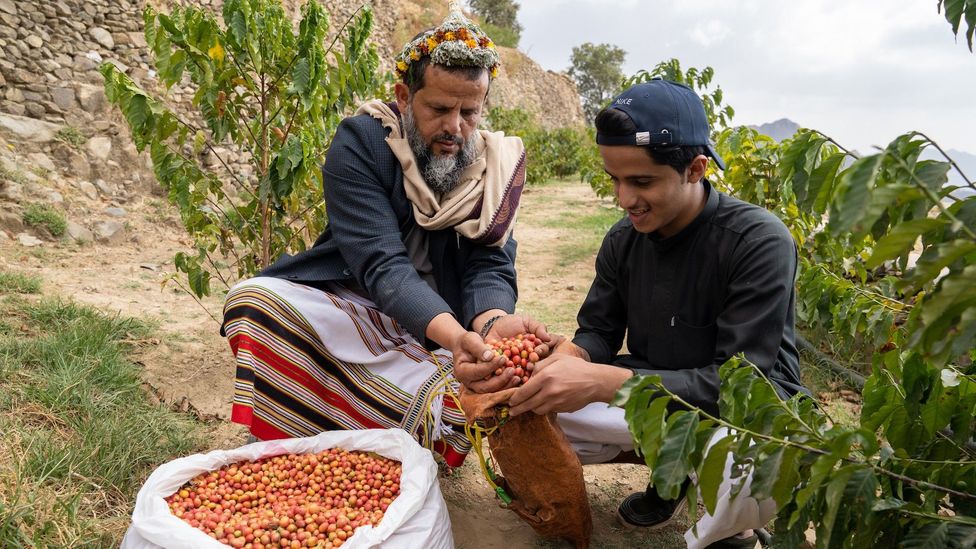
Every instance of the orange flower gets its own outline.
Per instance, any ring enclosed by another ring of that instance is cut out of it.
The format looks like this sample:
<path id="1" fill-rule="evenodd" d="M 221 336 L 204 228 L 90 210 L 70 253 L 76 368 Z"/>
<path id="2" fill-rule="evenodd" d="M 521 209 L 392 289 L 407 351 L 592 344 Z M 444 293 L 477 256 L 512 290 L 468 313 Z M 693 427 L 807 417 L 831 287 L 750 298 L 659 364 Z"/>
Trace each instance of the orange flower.
<path id="1" fill-rule="evenodd" d="M 477 42 L 473 39 L 468 38 L 470 39 L 465 40 L 465 44 L 470 48 L 473 49 L 477 47 L 478 46 Z"/>

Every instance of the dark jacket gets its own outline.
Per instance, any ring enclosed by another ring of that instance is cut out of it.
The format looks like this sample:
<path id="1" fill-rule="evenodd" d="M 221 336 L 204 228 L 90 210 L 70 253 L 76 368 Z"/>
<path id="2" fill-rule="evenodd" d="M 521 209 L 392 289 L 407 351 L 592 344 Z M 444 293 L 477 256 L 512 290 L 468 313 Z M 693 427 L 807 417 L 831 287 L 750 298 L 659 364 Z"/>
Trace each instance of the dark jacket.
<path id="1" fill-rule="evenodd" d="M 596 261 L 596 277 L 578 316 L 579 327 L 573 342 L 587 350 L 592 360 L 634 369 L 638 374 L 659 374 L 665 387 L 702 409 L 717 414 L 720 383 L 718 370 L 725 361 L 740 352 L 759 367 L 785 398 L 803 390 L 800 379 L 797 350 L 794 341 L 795 278 L 797 271 L 797 250 L 792 236 L 780 220 L 764 209 L 721 193 L 703 181 L 708 196 L 704 209 L 688 226 L 669 238 L 637 232 L 626 217 L 607 233 Z M 629 355 L 617 356 L 626 334 Z"/>
<path id="2" fill-rule="evenodd" d="M 501 248 L 475 244 L 452 230 L 426 231 L 417 226 L 411 204 L 405 194 L 402 169 L 399 162 L 385 141 L 387 130 L 375 119 L 365 114 L 346 119 L 340 124 L 322 168 L 328 225 L 310 249 L 294 256 L 285 255 L 259 275 L 281 278 L 322 288 L 327 281 L 347 281 L 359 286 L 378 307 L 421 341 L 425 341 L 426 326 L 435 316 L 444 312 L 452 313 L 464 327 L 469 327 L 473 318 L 484 311 L 495 308 L 514 313 L 517 291 L 515 268 L 516 243 L 513 237 Z M 411 230 L 420 230 L 426 237 L 436 292 L 423 280 L 410 260 L 404 241 Z"/>

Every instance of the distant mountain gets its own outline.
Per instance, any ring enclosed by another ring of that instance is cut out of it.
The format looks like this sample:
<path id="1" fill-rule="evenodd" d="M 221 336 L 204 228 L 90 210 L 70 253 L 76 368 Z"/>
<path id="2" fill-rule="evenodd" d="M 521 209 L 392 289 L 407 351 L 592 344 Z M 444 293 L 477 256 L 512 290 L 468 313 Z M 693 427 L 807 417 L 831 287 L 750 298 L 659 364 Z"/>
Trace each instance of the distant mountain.
<path id="1" fill-rule="evenodd" d="M 966 152 L 953 149 L 947 149 L 946 153 L 958 166 L 970 181 L 976 179 L 976 155 Z M 948 185 L 959 186 L 965 186 L 965 181 L 955 168 L 950 168 L 948 175 Z M 929 147 L 922 152 L 921 159 L 931 159 L 945 161 L 945 158 L 934 147 Z M 954 192 L 953 195 L 959 197 L 965 197 L 976 193 L 973 189 L 966 186 Z"/>
<path id="2" fill-rule="evenodd" d="M 800 125 L 786 118 L 782 118 L 773 122 L 758 125 L 750 125 L 749 127 L 758 131 L 758 132 L 771 138 L 778 142 L 791 137 L 798 131 Z"/>
<path id="3" fill-rule="evenodd" d="M 771 122 L 758 125 L 750 125 L 749 127 L 773 139 L 778 142 L 791 137 L 798 131 L 801 126 L 788 118 L 784 118 Z M 953 149 L 949 149 L 945 152 L 951 157 L 970 180 L 976 179 L 976 154 Z M 951 168 L 948 174 L 948 185 L 957 186 L 964 186 L 964 180 L 957 170 Z M 945 159 L 935 148 L 929 147 L 922 152 L 921 159 L 930 159 L 944 161 Z M 967 186 L 958 190 L 954 194 L 960 197 L 976 194 L 976 192 Z"/>

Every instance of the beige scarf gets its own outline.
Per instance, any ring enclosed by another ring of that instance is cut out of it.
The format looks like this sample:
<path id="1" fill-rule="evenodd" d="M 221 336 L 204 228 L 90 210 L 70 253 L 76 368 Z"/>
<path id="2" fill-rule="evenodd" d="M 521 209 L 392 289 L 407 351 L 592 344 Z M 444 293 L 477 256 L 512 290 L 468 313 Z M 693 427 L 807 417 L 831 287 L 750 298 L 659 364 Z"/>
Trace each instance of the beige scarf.
<path id="1" fill-rule="evenodd" d="M 385 103 L 379 100 L 372 100 L 361 106 L 355 114 L 367 114 L 379 120 L 391 132 L 385 140 L 400 162 L 404 176 L 405 193 L 412 204 L 416 223 L 426 230 L 452 228 L 462 236 L 480 244 L 498 247 L 504 245 L 512 232 L 525 179 L 525 151 L 521 139 L 498 132 L 476 131 L 471 138 L 475 139 L 476 159 L 462 173 L 458 186 L 442 196 L 432 191 L 423 178 L 407 138 L 402 135 L 399 116 Z"/>

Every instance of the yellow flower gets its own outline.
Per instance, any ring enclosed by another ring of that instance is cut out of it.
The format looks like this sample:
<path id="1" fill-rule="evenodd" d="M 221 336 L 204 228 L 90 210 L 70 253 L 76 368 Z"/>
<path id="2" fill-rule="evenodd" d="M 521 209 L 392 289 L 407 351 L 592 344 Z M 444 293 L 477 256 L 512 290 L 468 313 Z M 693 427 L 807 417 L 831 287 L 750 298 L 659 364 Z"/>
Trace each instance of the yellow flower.
<path id="1" fill-rule="evenodd" d="M 218 66 L 222 65 L 222 63 L 225 57 L 225 53 L 218 41 L 213 47 L 209 48 L 208 53 L 209 57 L 215 61 Z"/>
<path id="2" fill-rule="evenodd" d="M 431 51 L 437 47 L 438 43 L 438 41 L 433 37 L 428 37 L 427 40 L 428 50 Z"/>
<path id="3" fill-rule="evenodd" d="M 445 35 L 445 40 L 447 41 L 451 41 L 455 40 L 455 33 L 452 31 L 448 31 Z"/>
<path id="4" fill-rule="evenodd" d="M 406 63 L 403 61 L 398 61 L 396 64 L 397 70 L 401 72 L 406 72 L 408 67 Z"/>
<path id="5" fill-rule="evenodd" d="M 477 47 L 477 42 L 473 39 L 468 38 L 470 39 L 465 40 L 465 44 L 470 48 L 473 49 Z"/>
<path id="6" fill-rule="evenodd" d="M 415 61 L 420 59 L 421 55 L 416 49 L 412 49 L 410 53 L 410 58 Z"/>
<path id="7" fill-rule="evenodd" d="M 498 70 L 497 66 L 493 66 L 490 71 L 490 74 L 491 78 L 494 78 L 498 76 Z"/>

